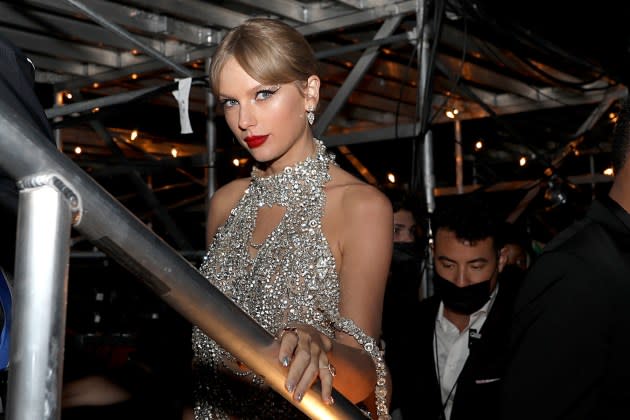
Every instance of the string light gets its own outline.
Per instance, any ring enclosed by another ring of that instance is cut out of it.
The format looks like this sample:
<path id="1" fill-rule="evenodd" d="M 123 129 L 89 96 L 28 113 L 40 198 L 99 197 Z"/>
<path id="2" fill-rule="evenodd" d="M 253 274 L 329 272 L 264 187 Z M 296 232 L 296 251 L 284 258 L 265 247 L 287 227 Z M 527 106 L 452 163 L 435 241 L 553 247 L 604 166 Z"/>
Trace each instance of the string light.
<path id="1" fill-rule="evenodd" d="M 174 146 L 171 150 L 171 156 L 172 154 L 173 158 L 176 158 L 178 155 L 178 151 Z"/>
<path id="2" fill-rule="evenodd" d="M 81 147 L 77 146 L 76 148 L 75 146 L 74 153 L 78 155 L 82 153 L 82 151 Z"/>
<path id="3" fill-rule="evenodd" d="M 483 141 L 479 140 L 475 143 L 474 147 L 476 151 L 478 151 L 482 149 L 484 145 L 483 146 Z"/>
<path id="4" fill-rule="evenodd" d="M 239 159 L 235 158 L 232 161 L 233 165 L 237 167 L 240 166 L 240 162 Z"/>
<path id="5" fill-rule="evenodd" d="M 525 156 L 521 156 L 519 160 L 519 164 L 522 168 L 523 167 L 527 164 L 527 158 Z"/>
<path id="6" fill-rule="evenodd" d="M 98 82 L 94 82 L 92 85 L 93 88 L 96 89 L 100 87 L 100 84 Z"/>
<path id="7" fill-rule="evenodd" d="M 388 173 L 387 174 L 387 178 L 389 182 L 393 184 L 396 183 L 396 175 L 390 172 Z"/>
<path id="8" fill-rule="evenodd" d="M 131 79 L 135 80 L 138 79 L 138 75 L 137 73 L 133 73 L 131 76 Z"/>
<path id="9" fill-rule="evenodd" d="M 459 114 L 459 110 L 457 108 L 453 108 L 445 111 L 445 114 L 448 118 L 453 119 Z"/>
<path id="10" fill-rule="evenodd" d="M 138 136 L 138 132 L 137 130 L 133 130 L 130 135 L 130 140 L 132 141 L 136 140 Z"/>
<path id="11" fill-rule="evenodd" d="M 603 172 L 604 175 L 610 176 L 614 176 L 614 169 L 611 167 L 607 167 Z"/>

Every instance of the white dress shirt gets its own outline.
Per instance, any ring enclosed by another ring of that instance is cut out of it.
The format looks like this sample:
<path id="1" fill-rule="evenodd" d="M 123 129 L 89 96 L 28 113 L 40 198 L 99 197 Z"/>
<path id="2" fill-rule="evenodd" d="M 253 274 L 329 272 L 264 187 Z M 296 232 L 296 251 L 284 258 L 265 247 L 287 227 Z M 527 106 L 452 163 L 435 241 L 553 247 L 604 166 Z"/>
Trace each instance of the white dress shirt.
<path id="1" fill-rule="evenodd" d="M 480 331 L 487 317 L 489 311 L 495 299 L 498 289 L 498 284 L 489 300 L 482 308 L 470 315 L 468 325 L 461 332 L 451 321 L 444 317 L 444 305 L 441 301 L 437 314 L 434 335 L 434 358 L 436 362 L 436 372 L 440 385 L 445 417 L 446 420 L 450 420 L 456 388 L 457 381 L 469 354 L 469 336 L 471 330 Z"/>

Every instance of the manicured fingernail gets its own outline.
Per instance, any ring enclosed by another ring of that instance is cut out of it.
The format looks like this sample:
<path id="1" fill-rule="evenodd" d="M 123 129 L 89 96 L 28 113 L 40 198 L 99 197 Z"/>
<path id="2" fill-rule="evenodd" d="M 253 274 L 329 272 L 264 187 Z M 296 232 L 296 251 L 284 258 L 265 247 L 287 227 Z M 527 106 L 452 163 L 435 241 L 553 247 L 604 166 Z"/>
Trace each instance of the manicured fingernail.
<path id="1" fill-rule="evenodd" d="M 286 386 L 287 390 L 292 393 L 294 391 L 295 387 L 295 385 L 291 383 L 287 383 Z"/>
<path id="2" fill-rule="evenodd" d="M 303 395 L 304 394 L 300 393 L 296 395 L 296 400 L 299 402 L 301 402 L 302 398 L 303 400 Z"/>
<path id="3" fill-rule="evenodd" d="M 290 360 L 291 359 L 287 356 L 286 356 L 282 359 L 282 363 L 281 361 L 283 367 L 288 367 Z"/>

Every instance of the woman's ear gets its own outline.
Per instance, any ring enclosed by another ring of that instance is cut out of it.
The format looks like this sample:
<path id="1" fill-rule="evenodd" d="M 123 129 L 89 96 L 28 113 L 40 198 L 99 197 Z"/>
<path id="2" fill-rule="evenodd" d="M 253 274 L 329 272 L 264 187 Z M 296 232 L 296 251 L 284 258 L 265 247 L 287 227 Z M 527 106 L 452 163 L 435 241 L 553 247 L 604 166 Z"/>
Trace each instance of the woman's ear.
<path id="1" fill-rule="evenodd" d="M 319 77 L 315 75 L 311 75 L 307 80 L 305 92 L 305 109 L 310 110 L 315 110 L 319 101 L 319 95 L 320 81 Z"/>
<path id="2" fill-rule="evenodd" d="M 498 272 L 502 272 L 506 265 L 508 260 L 508 251 L 506 247 L 502 247 L 499 252 L 498 257 Z"/>

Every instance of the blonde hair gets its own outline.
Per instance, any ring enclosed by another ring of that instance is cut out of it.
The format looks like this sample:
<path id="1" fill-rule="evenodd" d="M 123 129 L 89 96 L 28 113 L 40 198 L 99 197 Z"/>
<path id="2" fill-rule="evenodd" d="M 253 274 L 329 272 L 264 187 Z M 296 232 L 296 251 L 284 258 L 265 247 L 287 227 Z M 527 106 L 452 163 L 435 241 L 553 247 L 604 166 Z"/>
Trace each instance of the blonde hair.
<path id="1" fill-rule="evenodd" d="M 230 57 L 234 57 L 241 67 L 254 79 L 263 84 L 270 84 L 296 82 L 305 83 L 309 76 L 317 74 L 318 64 L 312 49 L 302 34 L 292 27 L 280 21 L 266 18 L 253 18 L 230 30 L 219 45 L 213 56 L 210 71 L 210 79 L 213 91 L 216 96 L 220 90 L 219 81 L 220 72 Z"/>

